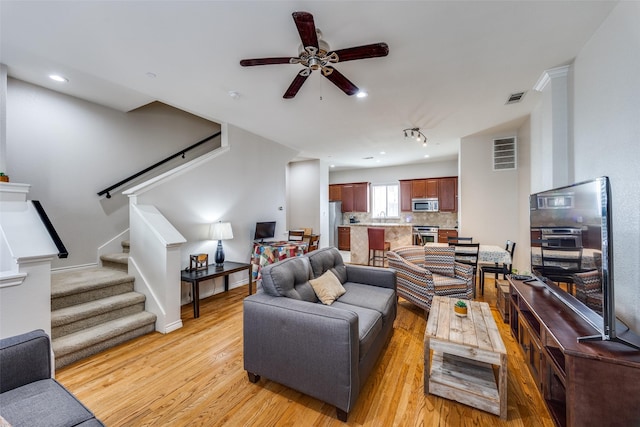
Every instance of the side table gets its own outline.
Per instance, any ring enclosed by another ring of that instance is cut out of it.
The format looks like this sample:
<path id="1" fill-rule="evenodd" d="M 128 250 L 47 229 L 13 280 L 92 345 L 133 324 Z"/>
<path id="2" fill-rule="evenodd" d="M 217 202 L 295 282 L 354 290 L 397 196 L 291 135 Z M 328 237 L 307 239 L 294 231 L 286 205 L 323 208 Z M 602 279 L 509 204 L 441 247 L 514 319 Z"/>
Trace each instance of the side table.
<path id="1" fill-rule="evenodd" d="M 201 281 L 213 279 L 217 277 L 224 277 L 224 289 L 226 293 L 229 289 L 229 275 L 244 270 L 248 270 L 249 282 L 249 295 L 252 295 L 252 286 L 253 280 L 251 264 L 232 262 L 224 262 L 223 268 L 217 268 L 214 264 L 210 264 L 207 269 L 197 270 L 193 271 L 185 270 L 181 271 L 181 279 L 182 281 L 191 283 L 192 290 L 194 318 L 199 318 L 199 284 Z"/>

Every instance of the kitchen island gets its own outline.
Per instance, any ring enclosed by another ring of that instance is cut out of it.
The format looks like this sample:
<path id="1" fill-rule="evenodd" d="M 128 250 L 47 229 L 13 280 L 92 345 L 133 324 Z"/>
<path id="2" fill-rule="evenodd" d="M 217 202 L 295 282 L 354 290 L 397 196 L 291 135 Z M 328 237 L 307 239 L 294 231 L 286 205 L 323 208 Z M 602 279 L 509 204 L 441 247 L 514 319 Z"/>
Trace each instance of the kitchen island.
<path id="1" fill-rule="evenodd" d="M 413 239 L 413 227 L 411 223 L 350 223 L 350 245 L 351 263 L 358 264 L 367 265 L 369 257 L 367 228 L 372 227 L 385 229 L 385 241 L 390 242 L 391 251 L 399 247 L 412 245 Z"/>

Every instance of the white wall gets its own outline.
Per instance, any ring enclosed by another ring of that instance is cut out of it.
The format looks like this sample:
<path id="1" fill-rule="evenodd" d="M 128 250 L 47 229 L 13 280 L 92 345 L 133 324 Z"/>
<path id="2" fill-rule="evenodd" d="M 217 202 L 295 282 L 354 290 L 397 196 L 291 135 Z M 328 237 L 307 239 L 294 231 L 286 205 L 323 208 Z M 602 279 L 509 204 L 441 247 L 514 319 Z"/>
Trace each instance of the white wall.
<path id="1" fill-rule="evenodd" d="M 289 229 L 298 229 L 308 227 L 313 228 L 314 233 L 320 233 L 321 221 L 321 200 L 320 187 L 321 165 L 319 160 L 309 160 L 290 163 L 288 167 L 287 180 L 288 203 L 287 204 L 287 223 Z"/>
<path id="2" fill-rule="evenodd" d="M 395 166 L 375 168 L 367 168 L 347 170 L 329 171 L 329 183 L 334 184 L 358 182 L 383 183 L 390 183 L 398 180 L 407 179 L 413 179 L 454 176 L 458 176 L 458 162 L 456 158 L 451 160 L 438 161 L 409 165 Z"/>
<path id="3" fill-rule="evenodd" d="M 182 268 L 189 266 L 189 254 L 208 253 L 211 262 L 214 257 L 217 243 L 208 239 L 209 225 L 217 221 L 231 221 L 234 238 L 223 242 L 226 261 L 249 262 L 256 221 L 276 221 L 276 238 L 284 238 L 287 229 L 286 218 L 286 166 L 298 153 L 294 150 L 234 126 L 227 125 L 228 152 L 205 163 L 190 172 L 174 177 L 161 185 L 150 189 L 137 197 L 138 204 L 154 205 L 188 241 L 181 247 Z M 210 281 L 202 282 L 200 292 L 201 298 L 223 291 L 223 278 L 216 282 Z M 248 273 L 235 273 L 230 279 L 230 286 L 247 284 Z M 190 286 L 184 284 L 181 297 L 184 303 Z"/>
<path id="4" fill-rule="evenodd" d="M 518 169 L 494 171 L 492 158 L 493 148 L 493 140 L 497 138 L 512 137 L 517 135 L 517 127 L 511 130 L 501 130 L 496 133 L 489 132 L 473 136 L 462 138 L 459 158 L 460 165 L 459 188 L 459 235 L 473 237 L 474 242 L 504 247 L 506 240 L 517 241 L 520 227 L 518 201 L 519 196 L 518 177 Z"/>
<path id="5" fill-rule="evenodd" d="M 616 311 L 619 318 L 629 324 L 636 333 L 640 333 L 640 191 L 638 186 L 640 179 L 640 96 L 640 2 L 620 2 L 576 58 L 574 66 L 574 123 L 575 179 L 580 181 L 604 175 L 610 176 L 612 188 L 614 256 Z"/>
<path id="6" fill-rule="evenodd" d="M 220 125 L 168 107 L 156 104 L 126 114 L 117 111 L 9 78 L 7 93 L 7 165 L 12 182 L 31 183 L 30 198 L 41 202 L 69 252 L 68 259 L 54 260 L 53 267 L 58 268 L 97 263 L 97 248 L 128 227 L 128 201 L 126 197 L 115 195 L 110 199 L 98 197 L 97 192 L 220 130 Z M 188 153 L 185 162 L 192 158 Z"/>

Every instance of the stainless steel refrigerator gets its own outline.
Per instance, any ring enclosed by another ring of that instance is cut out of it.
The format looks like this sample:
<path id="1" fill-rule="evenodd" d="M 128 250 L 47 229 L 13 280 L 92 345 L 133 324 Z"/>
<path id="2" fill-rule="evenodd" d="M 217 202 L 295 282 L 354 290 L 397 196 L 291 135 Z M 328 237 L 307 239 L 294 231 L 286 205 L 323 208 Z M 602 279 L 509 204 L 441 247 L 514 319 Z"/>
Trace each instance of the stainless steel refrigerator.
<path id="1" fill-rule="evenodd" d="M 329 202 L 329 246 L 334 247 L 338 247 L 338 226 L 342 224 L 342 202 Z"/>

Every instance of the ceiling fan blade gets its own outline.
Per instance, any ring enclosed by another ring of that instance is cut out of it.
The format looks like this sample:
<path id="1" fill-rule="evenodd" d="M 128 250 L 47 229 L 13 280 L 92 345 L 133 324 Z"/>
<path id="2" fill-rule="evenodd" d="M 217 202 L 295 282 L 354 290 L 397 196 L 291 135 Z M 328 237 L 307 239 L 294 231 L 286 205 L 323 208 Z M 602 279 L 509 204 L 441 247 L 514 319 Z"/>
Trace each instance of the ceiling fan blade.
<path id="1" fill-rule="evenodd" d="M 307 68 L 298 73 L 287 90 L 283 96 L 283 98 L 288 99 L 295 97 L 297 93 L 306 80 L 310 74 Z"/>
<path id="2" fill-rule="evenodd" d="M 374 44 L 366 45 L 333 51 L 338 55 L 339 62 L 362 59 L 379 57 L 388 56 L 389 50 L 387 43 L 376 43 Z"/>
<path id="3" fill-rule="evenodd" d="M 266 58 L 248 59 L 244 59 L 240 61 L 240 65 L 243 66 L 272 65 L 275 64 L 287 64 L 291 63 L 292 58 L 293 59 L 297 60 L 297 58 L 285 57 L 275 57 L 271 58 Z"/>
<path id="4" fill-rule="evenodd" d="M 325 73 L 323 69 L 323 75 L 333 83 L 345 93 L 348 95 L 352 95 L 356 94 L 359 90 L 357 86 L 356 86 L 350 81 L 342 74 L 332 67 L 326 66 L 324 70 L 331 71 Z"/>
<path id="5" fill-rule="evenodd" d="M 303 46 L 304 47 L 312 46 L 317 49 L 319 48 L 316 30 L 312 13 L 304 12 L 294 12 L 292 15 L 299 33 Z"/>

